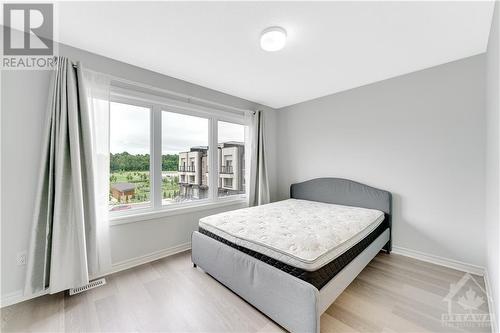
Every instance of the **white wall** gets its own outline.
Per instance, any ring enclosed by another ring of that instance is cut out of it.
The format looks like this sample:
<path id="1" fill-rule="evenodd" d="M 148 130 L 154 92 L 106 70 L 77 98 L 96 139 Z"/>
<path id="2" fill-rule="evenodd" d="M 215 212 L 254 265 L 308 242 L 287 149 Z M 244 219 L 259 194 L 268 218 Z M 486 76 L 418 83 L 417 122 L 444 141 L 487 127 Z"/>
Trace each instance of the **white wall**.
<path id="1" fill-rule="evenodd" d="M 500 183 L 499 172 L 500 166 L 499 162 L 500 156 L 499 134 L 500 120 L 500 86 L 499 82 L 500 74 L 500 54 L 499 50 L 500 46 L 500 3 L 496 2 L 486 58 L 486 121 L 487 125 L 486 130 L 486 226 L 487 248 L 487 270 L 496 310 L 497 328 L 500 317 L 500 286 L 499 288 L 500 278 L 499 236 L 500 230 L 499 226 L 500 220 L 499 210 L 500 202 Z"/>
<path id="2" fill-rule="evenodd" d="M 3 71 L 1 81 L 1 196 L 2 200 L 1 221 L 1 292 L 2 300 L 19 294 L 24 284 L 25 266 L 16 266 L 16 253 L 27 250 L 30 230 L 34 196 L 37 182 L 39 162 L 39 149 L 49 87 L 50 73 L 46 71 Z M 196 229 L 198 219 L 203 216 L 241 207 L 237 205 L 222 208 L 152 220 L 113 226 L 110 233 L 112 250 L 112 259 L 115 264 L 175 247 L 190 242 L 191 232 Z M 251 102 L 153 72 L 60 44 L 60 54 L 82 62 L 88 68 L 153 86 L 241 108 L 257 108 L 256 104 Z M 276 197 L 276 188 L 274 164 L 276 152 L 275 140 L 271 139 L 269 149 L 272 197 Z M 276 132 L 276 118 L 274 110 L 266 107 L 260 107 L 266 111 L 269 135 Z"/>
<path id="3" fill-rule="evenodd" d="M 393 245 L 472 264 L 485 266 L 484 208 L 485 156 L 484 72 L 485 56 L 480 55 L 306 102 L 278 110 L 278 179 L 280 199 L 288 197 L 290 184 L 312 178 L 328 176 L 348 178 L 390 191 L 394 194 Z"/>

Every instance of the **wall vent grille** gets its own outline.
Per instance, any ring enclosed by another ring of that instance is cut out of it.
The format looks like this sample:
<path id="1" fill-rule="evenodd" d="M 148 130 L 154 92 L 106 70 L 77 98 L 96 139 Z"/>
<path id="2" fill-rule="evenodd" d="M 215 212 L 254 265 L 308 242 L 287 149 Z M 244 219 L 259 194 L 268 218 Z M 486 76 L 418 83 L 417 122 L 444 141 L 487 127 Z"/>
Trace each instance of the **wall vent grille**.
<path id="1" fill-rule="evenodd" d="M 106 284 L 106 282 L 105 278 L 100 278 L 102 279 L 95 280 L 86 285 L 82 286 L 83 287 L 73 288 L 69 289 L 69 295 L 73 295 L 92 289 Z"/>

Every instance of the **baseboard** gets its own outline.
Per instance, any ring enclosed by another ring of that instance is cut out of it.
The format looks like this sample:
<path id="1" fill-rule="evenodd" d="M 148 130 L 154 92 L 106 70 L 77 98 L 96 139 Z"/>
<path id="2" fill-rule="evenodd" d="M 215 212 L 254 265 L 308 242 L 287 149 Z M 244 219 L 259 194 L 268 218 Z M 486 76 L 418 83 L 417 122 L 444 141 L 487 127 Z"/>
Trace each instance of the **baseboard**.
<path id="1" fill-rule="evenodd" d="M 4 295 L 2 295 L 0 303 L 0 308 L 4 308 L 4 307 L 18 303 L 50 293 L 47 291 L 49 290 L 45 290 L 29 295 L 25 296 L 23 292 L 23 290 L 18 290 L 11 293 Z"/>
<path id="2" fill-rule="evenodd" d="M 491 285 L 491 281 L 489 277 L 489 274 L 487 269 L 485 269 L 484 272 L 485 289 L 488 296 L 488 307 L 490 312 L 491 332 L 499 332 L 498 321 L 500 318 L 496 318 L 496 308 L 497 304 L 495 304 L 495 299 L 491 296 L 493 295 L 493 291 Z"/>
<path id="3" fill-rule="evenodd" d="M 111 270 L 107 272 L 104 276 L 112 274 L 147 263 L 160 259 L 191 249 L 191 244 L 190 242 L 184 243 L 177 246 L 166 249 L 164 249 L 147 254 L 115 263 L 112 266 Z"/>
<path id="4" fill-rule="evenodd" d="M 191 243 L 189 242 L 174 247 L 157 251 L 141 256 L 118 262 L 112 265 L 111 270 L 101 276 L 96 277 L 92 277 L 92 279 L 105 276 L 150 262 L 172 255 L 191 249 Z M 25 296 L 24 295 L 22 290 L 18 290 L 2 296 L 0 302 L 0 306 L 1 308 L 37 297 L 48 294 L 47 290 L 37 293 Z"/>
<path id="5" fill-rule="evenodd" d="M 409 257 L 438 265 L 481 276 L 484 276 L 485 270 L 483 267 L 478 266 L 467 263 L 434 255 L 422 252 L 393 245 L 392 250 L 393 253 Z"/>

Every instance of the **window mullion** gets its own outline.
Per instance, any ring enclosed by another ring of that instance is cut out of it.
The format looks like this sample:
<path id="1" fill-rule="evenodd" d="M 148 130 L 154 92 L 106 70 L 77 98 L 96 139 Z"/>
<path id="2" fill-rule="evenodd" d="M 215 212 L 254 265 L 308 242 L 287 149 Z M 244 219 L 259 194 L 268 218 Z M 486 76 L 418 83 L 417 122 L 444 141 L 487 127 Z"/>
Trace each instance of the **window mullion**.
<path id="1" fill-rule="evenodd" d="M 217 139 L 218 135 L 217 118 L 213 117 L 210 119 L 209 140 L 209 176 L 210 181 L 209 184 L 209 195 L 210 200 L 218 200 L 218 146 Z"/>
<path id="2" fill-rule="evenodd" d="M 152 130 L 151 159 L 151 167 L 152 171 L 151 184 L 151 191 L 153 207 L 155 209 L 161 208 L 162 204 L 162 154 L 161 139 L 162 135 L 161 130 L 162 130 L 161 121 L 161 109 L 158 105 L 154 105 L 152 109 L 152 121 L 151 126 Z"/>

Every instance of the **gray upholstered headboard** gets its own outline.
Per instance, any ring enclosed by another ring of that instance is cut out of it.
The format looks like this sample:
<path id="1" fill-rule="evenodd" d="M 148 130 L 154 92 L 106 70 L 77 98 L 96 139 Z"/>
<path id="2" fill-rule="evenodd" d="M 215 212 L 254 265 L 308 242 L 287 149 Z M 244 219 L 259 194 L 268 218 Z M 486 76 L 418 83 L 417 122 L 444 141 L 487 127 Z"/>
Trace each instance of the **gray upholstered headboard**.
<path id="1" fill-rule="evenodd" d="M 308 200 L 329 203 L 351 206 L 380 210 L 384 212 L 392 230 L 392 196 L 390 192 L 372 187 L 361 183 L 346 179 L 336 178 L 317 178 L 300 183 L 292 184 L 290 190 L 290 196 L 291 198 Z M 391 251 L 391 241 L 386 245 L 386 250 Z"/>

